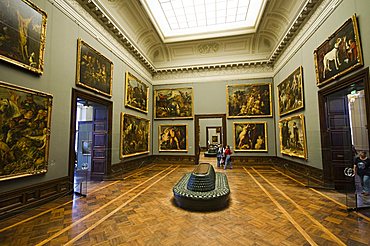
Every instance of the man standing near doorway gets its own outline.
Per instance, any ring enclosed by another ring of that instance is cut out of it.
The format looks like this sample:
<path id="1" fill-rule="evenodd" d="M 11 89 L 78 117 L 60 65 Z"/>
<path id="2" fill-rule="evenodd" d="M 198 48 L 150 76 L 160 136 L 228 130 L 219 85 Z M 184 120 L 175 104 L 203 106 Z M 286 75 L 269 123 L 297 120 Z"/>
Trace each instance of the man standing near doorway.
<path id="1" fill-rule="evenodd" d="M 370 186 L 370 161 L 368 157 L 367 156 L 365 151 L 361 151 L 358 157 L 355 158 L 354 164 L 354 168 L 355 174 L 359 175 L 361 177 L 362 183 L 362 194 L 366 196 L 370 195 L 369 194 Z"/>

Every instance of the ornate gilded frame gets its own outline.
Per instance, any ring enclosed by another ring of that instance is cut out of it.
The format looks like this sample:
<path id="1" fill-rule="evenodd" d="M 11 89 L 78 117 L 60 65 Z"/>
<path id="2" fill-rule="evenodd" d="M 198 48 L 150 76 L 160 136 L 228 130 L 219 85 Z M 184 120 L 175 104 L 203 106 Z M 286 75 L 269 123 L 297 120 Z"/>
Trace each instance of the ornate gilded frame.
<path id="1" fill-rule="evenodd" d="M 272 104 L 271 83 L 255 83 L 253 84 L 245 84 L 227 85 L 226 88 L 227 114 L 227 118 L 249 118 L 268 117 L 272 117 Z"/>
<path id="2" fill-rule="evenodd" d="M 150 120 L 133 115 L 121 112 L 120 137 L 120 157 L 121 159 L 133 156 L 139 155 L 146 154 L 150 152 L 149 145 L 150 147 Z"/>
<path id="3" fill-rule="evenodd" d="M 252 121 L 248 122 L 233 122 L 233 128 L 234 152 L 267 152 L 268 150 L 267 126 L 267 122 L 255 122 Z"/>
<path id="4" fill-rule="evenodd" d="M 0 35 L 2 38 L 0 48 L 0 59 L 16 65 L 38 74 L 42 75 L 44 68 L 44 58 L 45 48 L 47 13 L 42 10 L 30 1 L 26 0 L 13 0 L 11 1 L 0 1 L 0 7 L 2 14 L 0 21 Z"/>
<path id="5" fill-rule="evenodd" d="M 336 31 L 322 44 L 314 51 L 314 56 L 317 86 L 321 86 L 342 76 L 359 67 L 363 66 L 363 59 L 357 20 L 356 15 L 353 15 Z"/>
<path id="6" fill-rule="evenodd" d="M 300 66 L 294 71 L 284 80 L 277 86 L 277 92 L 278 104 L 279 116 L 282 116 L 298 110 L 304 108 L 304 94 L 302 66 Z"/>
<path id="7" fill-rule="evenodd" d="M 194 107 L 193 102 L 194 102 L 193 97 L 193 88 L 182 88 L 162 89 L 158 89 L 154 90 L 154 119 L 192 119 L 194 114 L 193 111 Z"/>
<path id="8" fill-rule="evenodd" d="M 290 117 L 279 120 L 280 138 L 280 153 L 291 156 L 298 157 L 298 158 L 307 159 L 307 147 L 306 140 L 305 123 L 303 113 L 298 115 L 290 116 Z M 297 132 L 298 141 L 294 138 L 296 138 L 295 132 Z M 295 129 L 294 122 L 296 125 L 296 131 Z"/>
<path id="9" fill-rule="evenodd" d="M 76 84 L 78 86 L 83 87 L 108 97 L 112 96 L 113 67 L 113 63 L 108 59 L 100 53 L 85 42 L 79 38 L 78 40 L 77 57 L 77 61 Z"/>
<path id="10" fill-rule="evenodd" d="M 187 124 L 174 124 L 170 125 L 169 124 L 165 125 L 159 125 L 158 136 L 158 148 L 160 152 L 166 152 L 164 151 L 173 152 L 187 152 L 188 150 L 188 128 Z"/>
<path id="11" fill-rule="evenodd" d="M 144 83 L 136 78 L 135 76 L 128 72 L 126 72 L 125 89 L 125 106 L 136 110 L 144 113 L 148 113 L 148 108 L 149 102 L 148 104 L 149 96 L 149 87 Z"/>

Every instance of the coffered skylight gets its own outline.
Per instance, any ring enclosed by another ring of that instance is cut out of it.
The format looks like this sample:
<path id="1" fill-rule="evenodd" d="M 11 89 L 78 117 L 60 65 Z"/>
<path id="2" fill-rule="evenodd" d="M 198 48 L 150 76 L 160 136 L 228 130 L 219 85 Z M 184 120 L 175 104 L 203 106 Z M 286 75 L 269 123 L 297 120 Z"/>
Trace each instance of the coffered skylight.
<path id="1" fill-rule="evenodd" d="M 194 39 L 198 39 L 236 35 L 255 32 L 267 0 L 141 0 L 152 21 L 164 42 L 174 42 Z"/>

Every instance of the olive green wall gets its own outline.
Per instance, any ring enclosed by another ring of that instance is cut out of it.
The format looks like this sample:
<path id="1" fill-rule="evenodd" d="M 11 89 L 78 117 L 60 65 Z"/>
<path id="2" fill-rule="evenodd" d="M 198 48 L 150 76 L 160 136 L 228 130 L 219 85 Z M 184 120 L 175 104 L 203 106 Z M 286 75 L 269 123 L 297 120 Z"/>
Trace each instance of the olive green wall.
<path id="1" fill-rule="evenodd" d="M 67 16 L 59 10 L 56 6 L 45 0 L 32 0 L 36 5 L 47 13 L 46 46 L 44 61 L 45 61 L 43 75 L 39 76 L 17 66 L 12 65 L 5 62 L 0 62 L 0 81 L 6 82 L 28 88 L 33 89 L 52 94 L 53 98 L 50 144 L 48 172 L 46 174 L 22 178 L 18 178 L 6 181 L 0 181 L 1 192 L 23 187 L 58 178 L 67 176 L 69 165 L 68 161 L 69 153 L 70 123 L 70 116 L 72 88 L 77 88 L 75 85 L 77 42 L 79 37 L 113 62 L 114 66 L 113 77 L 112 98 L 102 97 L 113 102 L 112 157 L 112 164 L 120 162 L 119 158 L 120 112 L 122 111 L 145 118 L 152 119 L 152 110 L 150 107 L 148 115 L 124 107 L 124 96 L 125 72 L 128 71 L 147 84 L 152 92 L 152 87 L 150 83 L 143 78 L 140 74 L 127 65 L 132 63 L 128 60 L 123 60 L 122 56 L 118 56 L 110 49 L 103 45 L 103 43 L 82 28 L 78 21 Z M 89 92 L 80 88 L 77 89 Z M 151 94 L 149 100 L 152 101 Z"/>
<path id="2" fill-rule="evenodd" d="M 287 77 L 298 67 L 302 64 L 303 70 L 304 96 L 305 102 L 305 108 L 289 115 L 295 115 L 302 112 L 305 116 L 305 120 L 307 140 L 308 159 L 307 161 L 297 158 L 292 158 L 288 156 L 282 155 L 277 150 L 277 155 L 284 158 L 292 160 L 321 169 L 322 165 L 319 113 L 318 108 L 318 92 L 319 88 L 316 86 L 316 82 L 313 51 L 318 47 L 344 23 L 348 19 L 357 12 L 364 62 L 366 68 L 368 66 L 370 57 L 370 45 L 368 41 L 370 38 L 370 30 L 367 26 L 370 21 L 369 8 L 370 10 L 370 1 L 366 0 L 343 0 L 325 20 L 304 43 L 297 50 L 287 62 L 279 69 L 274 77 L 274 84 L 275 88 L 282 81 Z M 280 119 L 277 113 L 278 107 L 275 103 L 275 116 L 277 123 Z M 276 124 L 276 137 L 278 140 L 279 134 L 278 124 Z M 280 147 L 279 141 L 277 142 L 278 150 Z M 311 24 L 315 20 L 310 20 Z"/>

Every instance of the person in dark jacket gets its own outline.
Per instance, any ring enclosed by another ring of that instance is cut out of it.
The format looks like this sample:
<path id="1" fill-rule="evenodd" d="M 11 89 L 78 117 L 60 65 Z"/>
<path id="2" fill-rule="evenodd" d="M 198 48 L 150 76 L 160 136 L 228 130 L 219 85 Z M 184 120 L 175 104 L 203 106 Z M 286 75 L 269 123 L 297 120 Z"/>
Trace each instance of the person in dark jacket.
<path id="1" fill-rule="evenodd" d="M 367 156 L 365 151 L 361 151 L 358 157 L 355 158 L 354 164 L 354 168 L 355 174 L 359 175 L 362 181 L 362 194 L 366 196 L 370 195 L 369 194 L 370 186 L 370 160 Z"/>

